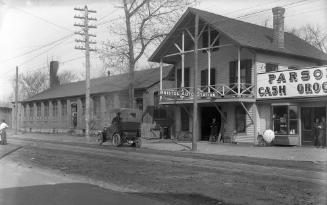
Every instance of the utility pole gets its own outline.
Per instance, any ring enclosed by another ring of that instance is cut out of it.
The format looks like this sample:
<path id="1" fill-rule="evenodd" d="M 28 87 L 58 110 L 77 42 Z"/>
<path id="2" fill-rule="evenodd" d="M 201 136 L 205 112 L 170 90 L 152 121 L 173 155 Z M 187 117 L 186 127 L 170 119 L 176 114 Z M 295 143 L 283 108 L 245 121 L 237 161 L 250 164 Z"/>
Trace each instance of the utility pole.
<path id="1" fill-rule="evenodd" d="M 90 114 L 90 52 L 92 51 L 96 51 L 96 49 L 94 49 L 90 48 L 90 44 L 96 44 L 96 42 L 94 41 L 90 41 L 90 37 L 96 37 L 96 35 L 92 34 L 89 33 L 89 29 L 96 28 L 96 26 L 94 25 L 89 25 L 89 21 L 95 21 L 98 19 L 90 17 L 89 18 L 89 13 L 96 13 L 96 11 L 88 9 L 87 5 L 86 4 L 84 8 L 74 8 L 74 10 L 79 11 L 84 13 L 84 16 L 76 16 L 75 14 L 74 18 L 79 19 L 80 19 L 84 22 L 82 24 L 76 23 L 75 22 L 74 26 L 81 27 L 83 31 L 76 32 L 74 33 L 83 37 L 83 39 L 75 39 L 75 42 L 80 43 L 83 45 L 81 46 L 75 46 L 75 49 L 84 50 L 85 52 L 86 82 L 85 103 L 85 135 L 88 141 L 90 139 L 89 137 Z"/>
<path id="2" fill-rule="evenodd" d="M 16 76 L 15 83 L 16 83 L 15 90 L 15 109 L 14 113 L 15 117 L 14 115 L 15 121 L 15 130 L 14 134 L 17 135 L 18 129 L 18 66 L 16 66 Z"/>

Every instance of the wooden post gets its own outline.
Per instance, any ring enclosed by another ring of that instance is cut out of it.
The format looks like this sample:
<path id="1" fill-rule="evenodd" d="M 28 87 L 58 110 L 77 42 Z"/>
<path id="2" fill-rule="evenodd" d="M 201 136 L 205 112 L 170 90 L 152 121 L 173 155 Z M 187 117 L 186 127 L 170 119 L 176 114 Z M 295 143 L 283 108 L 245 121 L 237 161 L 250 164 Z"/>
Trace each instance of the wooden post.
<path id="1" fill-rule="evenodd" d="M 14 134 L 17 135 L 18 129 L 18 66 L 16 66 L 16 77 L 15 82 L 16 80 L 15 84 L 16 82 L 15 89 L 15 110 L 14 114 L 15 122 L 15 130 Z"/>
<path id="2" fill-rule="evenodd" d="M 162 76 L 163 74 L 162 75 L 163 61 L 161 57 L 160 64 L 160 88 L 159 93 L 161 93 L 163 88 Z M 162 100 L 162 96 L 160 94 L 160 102 Z"/>
<path id="3" fill-rule="evenodd" d="M 198 114 L 198 110 L 197 97 L 196 90 L 198 82 L 198 40 L 199 22 L 199 18 L 198 14 L 196 14 L 195 19 L 195 26 L 194 45 L 194 78 L 193 76 L 194 82 L 193 109 L 193 120 L 192 147 L 192 151 L 197 151 L 197 144 L 198 126 L 198 118 L 197 120 Z"/>
<path id="4" fill-rule="evenodd" d="M 185 65 L 185 53 L 184 55 L 185 47 L 185 34 L 183 30 L 182 35 L 182 55 L 181 53 L 182 60 L 181 65 L 182 63 L 181 68 L 182 66 L 181 70 L 182 69 L 181 83 L 181 87 L 184 88 L 185 84 L 184 78 L 185 74 L 184 70 L 186 69 L 184 69 Z"/>
<path id="5" fill-rule="evenodd" d="M 237 82 L 238 80 L 237 84 L 238 82 L 238 97 L 240 97 L 241 91 L 240 87 L 241 85 L 241 78 L 240 74 L 241 76 L 240 65 L 240 47 L 237 48 L 238 54 L 237 52 L 238 60 L 237 69 L 238 77 Z"/>
<path id="6" fill-rule="evenodd" d="M 208 85 L 208 93 L 210 93 L 210 87 L 211 71 L 210 73 L 211 65 L 211 33 L 210 26 L 208 26 L 208 48 L 207 52 L 208 56 L 208 83 L 207 81 Z"/>

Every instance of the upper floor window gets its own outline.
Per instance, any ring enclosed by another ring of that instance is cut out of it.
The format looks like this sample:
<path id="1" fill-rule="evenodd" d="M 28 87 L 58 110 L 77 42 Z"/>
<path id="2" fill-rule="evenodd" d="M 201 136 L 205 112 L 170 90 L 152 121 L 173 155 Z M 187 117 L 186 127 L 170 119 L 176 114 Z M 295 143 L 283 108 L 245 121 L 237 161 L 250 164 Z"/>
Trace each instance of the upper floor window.
<path id="1" fill-rule="evenodd" d="M 251 84 L 251 76 L 252 60 L 250 59 L 246 59 L 248 60 L 241 60 L 240 65 L 241 83 Z M 231 62 L 230 63 L 230 83 L 233 84 L 237 83 L 238 81 L 238 61 L 233 61 Z"/>
<path id="2" fill-rule="evenodd" d="M 184 68 L 184 87 L 190 87 L 190 69 L 188 68 Z M 181 87 L 182 77 L 182 69 L 177 69 L 177 87 L 179 88 Z"/>
<path id="3" fill-rule="evenodd" d="M 219 46 L 220 42 L 219 41 L 219 36 L 218 38 L 215 42 L 215 40 L 219 34 L 219 32 L 213 29 L 211 29 L 210 32 L 210 44 L 212 47 Z M 205 48 L 209 47 L 208 43 L 209 41 L 209 30 L 207 30 L 203 32 L 202 37 L 202 47 Z M 216 51 L 220 49 L 219 48 L 213 48 L 212 51 Z"/>
<path id="4" fill-rule="evenodd" d="M 278 64 L 270 63 L 266 63 L 266 72 L 271 72 L 279 70 L 278 69 Z"/>
<path id="5" fill-rule="evenodd" d="M 202 70 L 201 73 L 201 86 L 207 86 L 208 84 L 208 70 L 206 69 L 207 70 Z M 215 77 L 215 68 L 211 68 L 210 71 L 210 85 L 213 86 L 216 84 Z"/>

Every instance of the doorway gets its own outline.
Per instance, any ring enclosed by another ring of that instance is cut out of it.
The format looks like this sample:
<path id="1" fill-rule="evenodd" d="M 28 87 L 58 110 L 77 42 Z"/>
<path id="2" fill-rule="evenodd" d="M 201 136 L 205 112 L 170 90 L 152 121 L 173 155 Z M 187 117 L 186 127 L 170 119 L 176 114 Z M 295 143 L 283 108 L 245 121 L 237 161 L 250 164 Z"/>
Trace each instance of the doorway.
<path id="1" fill-rule="evenodd" d="M 302 145 L 313 146 L 315 145 L 315 129 L 314 127 L 315 119 L 318 118 L 320 122 L 322 119 L 322 117 L 326 117 L 326 108 L 324 107 L 302 107 L 301 112 L 301 118 L 302 124 L 301 122 L 302 134 L 301 132 L 302 136 L 301 142 L 302 140 Z M 323 141 L 322 139 L 323 146 L 326 146 L 326 136 L 323 136 Z"/>
<path id="2" fill-rule="evenodd" d="M 75 128 L 77 127 L 77 105 L 76 103 L 72 103 L 71 106 L 71 113 L 72 119 L 71 124 L 72 122 L 72 127 Z"/>
<path id="3" fill-rule="evenodd" d="M 221 121 L 221 117 L 218 111 L 215 107 L 202 107 L 201 110 L 201 140 L 204 141 L 208 141 L 210 136 L 210 124 L 212 123 L 212 119 L 215 117 L 218 125 L 218 131 L 220 132 Z"/>

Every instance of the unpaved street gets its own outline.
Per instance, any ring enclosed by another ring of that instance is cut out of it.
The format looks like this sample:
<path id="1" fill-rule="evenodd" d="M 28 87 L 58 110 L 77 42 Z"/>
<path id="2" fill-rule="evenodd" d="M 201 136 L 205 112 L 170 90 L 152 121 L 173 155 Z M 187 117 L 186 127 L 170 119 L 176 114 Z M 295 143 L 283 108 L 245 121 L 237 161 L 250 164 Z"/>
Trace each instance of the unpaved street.
<path id="1" fill-rule="evenodd" d="M 169 204 L 326 204 L 327 188 L 326 165 L 309 162 L 298 162 L 273 160 L 269 162 L 263 159 L 216 156 L 188 153 L 155 151 L 143 149 L 139 150 L 128 147 L 115 148 L 109 145 L 101 147 L 93 145 L 75 145 L 71 143 L 58 143 L 35 140 L 20 140 L 16 139 L 11 142 L 23 147 L 5 158 L 18 162 L 34 166 L 72 177 L 83 177 L 103 187 L 114 187 L 123 192 Z"/>

